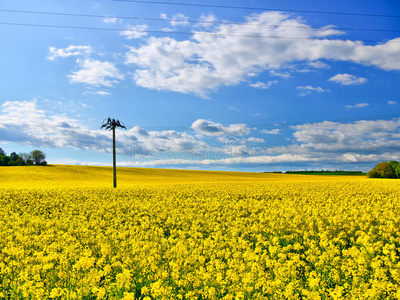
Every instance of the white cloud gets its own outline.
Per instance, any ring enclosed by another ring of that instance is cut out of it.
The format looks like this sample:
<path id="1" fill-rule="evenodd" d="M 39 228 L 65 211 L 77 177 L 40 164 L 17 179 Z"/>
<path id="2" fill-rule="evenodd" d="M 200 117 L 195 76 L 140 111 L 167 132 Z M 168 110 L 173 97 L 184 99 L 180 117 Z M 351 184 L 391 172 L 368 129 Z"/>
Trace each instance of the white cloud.
<path id="1" fill-rule="evenodd" d="M 171 25 L 171 26 L 175 27 L 178 26 L 187 25 L 188 23 L 189 17 L 185 16 L 184 14 L 178 13 L 169 18 L 167 14 L 160 14 L 160 16 L 162 19 L 169 20 Z"/>
<path id="2" fill-rule="evenodd" d="M 247 139 L 248 142 L 259 143 L 265 143 L 265 140 L 261 138 L 260 138 L 251 137 Z"/>
<path id="3" fill-rule="evenodd" d="M 54 60 L 59 57 L 64 58 L 72 56 L 82 56 L 92 54 L 93 50 L 91 46 L 77 46 L 71 45 L 65 48 L 60 48 L 50 47 L 49 50 L 49 54 L 48 59 L 50 60 Z"/>
<path id="4" fill-rule="evenodd" d="M 291 77 L 291 74 L 287 72 L 280 73 L 275 71 L 276 70 L 271 70 L 270 73 L 271 76 L 281 77 L 286 79 Z"/>
<path id="5" fill-rule="evenodd" d="M 348 109 L 354 109 L 363 108 L 368 106 L 371 104 L 365 103 L 358 103 L 354 105 L 346 105 L 345 108 Z"/>
<path id="6" fill-rule="evenodd" d="M 318 69 L 329 69 L 330 67 L 330 66 L 323 62 L 319 61 L 310 61 L 312 62 L 308 62 L 308 66 Z"/>
<path id="7" fill-rule="evenodd" d="M 241 111 L 237 108 L 233 106 L 229 106 L 229 110 L 230 109 L 234 111 L 238 112 Z"/>
<path id="8" fill-rule="evenodd" d="M 400 150 L 398 133 L 400 128 L 400 119 L 395 120 L 357 121 L 353 123 L 343 123 L 326 121 L 318 123 L 299 125 L 290 127 L 295 130 L 293 136 L 299 144 L 287 147 L 286 151 L 301 153 L 312 153 L 324 156 L 323 153 L 327 155 L 346 153 L 373 154 L 380 154 L 392 151 L 395 152 Z M 285 146 L 277 149 L 278 153 L 285 151 Z"/>
<path id="9" fill-rule="evenodd" d="M 74 72 L 70 75 L 68 75 L 70 83 L 83 83 L 91 85 L 100 86 L 104 86 L 111 87 L 113 83 L 115 83 L 120 80 L 124 79 L 124 77 L 115 66 L 113 63 L 107 62 L 103 62 L 96 60 L 87 59 L 83 60 L 76 60 L 80 66 L 80 70 Z"/>
<path id="10" fill-rule="evenodd" d="M 327 121 L 317 123 L 292 126 L 294 143 L 287 146 L 275 147 L 267 149 L 260 144 L 265 140 L 254 137 L 239 138 L 252 132 L 246 124 L 234 124 L 227 126 L 200 119 L 193 123 L 192 128 L 202 135 L 216 137 L 213 141 L 222 143 L 222 146 L 215 148 L 200 140 L 196 135 L 172 130 L 158 131 L 149 131 L 137 126 L 125 131 L 118 131 L 117 144 L 118 153 L 124 156 L 125 162 L 120 165 L 144 166 L 150 165 L 236 165 L 243 164 L 262 165 L 269 164 L 293 166 L 300 163 L 308 165 L 325 164 L 339 165 L 343 163 L 375 163 L 383 160 L 400 159 L 400 118 L 391 120 L 359 121 L 352 123 L 331 122 Z M 12 142 L 37 147 L 70 148 L 102 152 L 112 152 L 112 136 L 110 132 L 97 129 L 89 129 L 78 121 L 61 114 L 50 113 L 38 107 L 38 102 L 34 101 L 7 101 L 0 108 L 0 141 Z M 279 134 L 278 129 L 261 131 L 266 134 Z"/>
<path id="11" fill-rule="evenodd" d="M 38 108 L 37 101 L 8 101 L 1 106 L 0 121 L 0 141 L 8 141 L 35 146 L 43 147 L 64 148 L 75 148 L 79 149 L 103 152 L 112 152 L 112 134 L 108 131 L 97 129 L 90 129 L 79 124 L 77 120 L 71 119 L 63 115 L 55 115 Z M 171 130 L 158 132 L 154 131 L 147 131 L 137 126 L 126 131 L 118 131 L 117 148 L 120 154 L 128 153 L 130 155 L 149 155 L 167 151 L 174 152 L 191 151 L 195 152 L 206 149 L 206 143 L 197 140 L 192 136 L 186 133 L 182 133 Z"/>
<path id="12" fill-rule="evenodd" d="M 173 32 L 178 30 L 176 28 L 172 28 L 164 27 L 160 29 L 164 32 Z"/>
<path id="13" fill-rule="evenodd" d="M 202 119 L 198 119 L 192 124 L 191 128 L 200 133 L 204 135 L 213 136 L 239 136 L 249 134 L 251 130 L 246 124 L 232 124 L 228 126 L 224 126 L 221 124 L 206 120 Z"/>
<path id="14" fill-rule="evenodd" d="M 280 129 L 264 130 L 266 129 L 259 131 L 264 134 L 271 134 L 276 135 L 281 134 Z"/>
<path id="15" fill-rule="evenodd" d="M 395 105 L 398 103 L 395 101 L 388 101 L 388 103 L 387 101 L 388 105 Z"/>
<path id="16" fill-rule="evenodd" d="M 321 37 L 325 37 L 334 35 L 344 35 L 345 33 L 345 32 L 338 30 L 332 28 L 335 26 L 329 25 L 328 25 L 316 30 L 315 36 Z"/>
<path id="17" fill-rule="evenodd" d="M 123 30 L 120 34 L 126 37 L 126 39 L 137 39 L 145 36 L 149 33 L 145 32 L 148 28 L 148 25 L 144 24 L 139 24 L 141 25 L 132 26 L 128 26 L 128 29 L 124 31 Z"/>
<path id="18" fill-rule="evenodd" d="M 189 17 L 186 16 L 180 13 L 176 13 L 178 14 L 173 15 L 171 23 L 171 25 L 175 27 L 175 26 L 179 26 L 186 25 L 188 23 Z"/>
<path id="19" fill-rule="evenodd" d="M 95 92 L 95 94 L 103 96 L 110 95 L 112 95 L 108 92 L 104 91 L 99 91 Z"/>
<path id="20" fill-rule="evenodd" d="M 233 24 L 220 24 L 212 27 L 211 32 L 220 36 L 205 35 L 211 31 L 203 32 L 196 32 L 189 38 L 185 40 L 178 40 L 168 37 L 152 37 L 148 39 L 146 44 L 136 47 L 131 47 L 126 57 L 126 63 L 135 65 L 135 80 L 137 85 L 150 89 L 167 90 L 184 93 L 192 93 L 202 96 L 222 86 L 236 85 L 245 80 L 249 74 L 254 73 L 258 74 L 266 70 L 275 70 L 302 62 L 315 62 L 320 60 L 343 61 L 366 65 L 372 65 L 387 70 L 400 70 L 400 38 L 396 39 L 374 46 L 365 45 L 358 41 L 323 39 L 314 39 L 339 33 L 331 28 L 319 30 L 308 27 L 302 19 L 289 17 L 289 15 L 277 12 L 266 12 L 258 14 L 254 14 L 246 18 L 247 23 L 274 24 L 291 27 L 246 26 Z M 248 35 L 257 36 L 270 36 L 278 38 L 249 38 Z M 302 39 L 287 39 L 278 37 L 297 37 Z"/>
<path id="21" fill-rule="evenodd" d="M 346 85 L 358 85 L 367 82 L 367 78 L 357 77 L 356 76 L 344 73 L 345 74 L 338 74 L 330 78 L 329 81 L 332 81 L 339 84 Z"/>
<path id="22" fill-rule="evenodd" d="M 270 160 L 276 163 L 287 163 L 291 164 L 300 162 L 315 163 L 319 165 L 330 163 L 334 165 L 339 165 L 345 163 L 376 163 L 383 160 L 398 160 L 400 157 L 400 119 L 393 120 L 359 121 L 352 123 L 343 123 L 326 121 L 318 123 L 298 125 L 290 128 L 294 130 L 293 136 L 295 140 L 294 144 L 287 146 L 274 147 L 268 149 L 269 156 L 258 159 L 265 162 Z"/>
<path id="23" fill-rule="evenodd" d="M 217 17 L 216 19 L 215 15 L 210 13 L 211 14 L 202 14 L 199 19 L 200 23 L 198 23 L 194 26 L 197 27 L 209 28 L 215 25 L 214 24 L 216 21 L 217 23 Z"/>
<path id="24" fill-rule="evenodd" d="M 117 18 L 113 17 L 108 17 L 110 18 L 106 18 L 102 20 L 106 23 L 110 23 L 115 24 L 118 20 Z"/>
<path id="25" fill-rule="evenodd" d="M 300 93 L 297 95 L 304 96 L 311 94 L 313 92 L 321 93 L 328 92 L 330 91 L 328 90 L 326 90 L 320 87 L 304 86 L 297 86 L 297 90 L 300 90 Z"/>
<path id="26" fill-rule="evenodd" d="M 135 167 L 156 166 L 167 166 L 165 165 L 174 166 L 190 165 L 205 166 L 211 166 L 254 165 L 265 165 L 274 164 L 285 163 L 310 162 L 318 161 L 317 159 L 308 157 L 303 155 L 282 154 L 284 155 L 271 156 L 267 155 L 254 156 L 250 155 L 239 155 L 235 157 L 221 158 L 216 158 L 212 159 L 210 158 L 198 160 L 176 159 L 164 159 L 149 161 L 139 161 L 123 163 L 120 165 L 127 166 Z"/>
<path id="27" fill-rule="evenodd" d="M 256 88 L 263 89 L 269 89 L 272 85 L 277 83 L 277 81 L 269 81 L 266 83 L 264 83 L 259 81 L 253 84 L 249 84 L 249 86 Z"/>

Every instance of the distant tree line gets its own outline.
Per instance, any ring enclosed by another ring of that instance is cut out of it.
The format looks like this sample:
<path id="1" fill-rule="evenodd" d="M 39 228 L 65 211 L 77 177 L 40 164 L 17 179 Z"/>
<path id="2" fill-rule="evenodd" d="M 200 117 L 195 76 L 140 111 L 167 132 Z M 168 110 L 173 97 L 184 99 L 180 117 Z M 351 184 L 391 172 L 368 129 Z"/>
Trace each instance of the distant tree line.
<path id="1" fill-rule="evenodd" d="M 45 161 L 46 156 L 44 152 L 40 150 L 34 150 L 29 153 L 21 153 L 17 154 L 16 152 L 12 152 L 10 155 L 6 155 L 5 151 L 1 148 L 0 149 L 0 166 L 14 166 L 37 165 L 47 165 L 46 159 Z"/>
<path id="2" fill-rule="evenodd" d="M 367 173 L 367 176 L 371 178 L 400 178 L 400 163 L 396 161 L 392 161 L 386 162 L 388 161 L 383 161 L 375 166 L 374 168 Z"/>

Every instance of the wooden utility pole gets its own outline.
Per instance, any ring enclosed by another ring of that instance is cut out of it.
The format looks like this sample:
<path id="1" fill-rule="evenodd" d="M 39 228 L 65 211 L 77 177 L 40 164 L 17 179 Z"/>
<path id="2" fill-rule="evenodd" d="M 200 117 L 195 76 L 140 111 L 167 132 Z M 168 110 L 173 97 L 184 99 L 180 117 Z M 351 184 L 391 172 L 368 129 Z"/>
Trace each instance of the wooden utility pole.
<path id="1" fill-rule="evenodd" d="M 112 130 L 113 132 L 113 187 L 116 188 L 117 186 L 116 167 L 116 148 L 115 129 L 118 127 L 125 129 L 126 129 L 125 125 L 121 122 L 117 120 L 109 118 L 104 120 L 103 121 L 101 128 L 105 128 L 105 130 Z"/>
<path id="2" fill-rule="evenodd" d="M 117 185 L 116 170 L 116 150 L 115 133 L 115 125 L 112 130 L 113 130 L 113 186 L 115 189 Z"/>

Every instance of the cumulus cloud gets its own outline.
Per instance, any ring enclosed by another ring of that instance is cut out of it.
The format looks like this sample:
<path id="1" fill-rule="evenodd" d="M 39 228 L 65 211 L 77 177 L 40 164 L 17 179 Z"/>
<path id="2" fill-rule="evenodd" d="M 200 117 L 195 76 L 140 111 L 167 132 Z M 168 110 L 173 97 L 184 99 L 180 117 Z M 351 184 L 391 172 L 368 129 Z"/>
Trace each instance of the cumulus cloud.
<path id="1" fill-rule="evenodd" d="M 259 143 L 265 143 L 265 140 L 261 138 L 260 138 L 251 137 L 247 139 L 248 142 Z"/>
<path id="2" fill-rule="evenodd" d="M 286 72 L 276 72 L 275 70 L 271 70 L 273 71 L 270 71 L 270 75 L 272 76 L 281 77 L 286 79 L 291 77 L 290 73 Z"/>
<path id="3" fill-rule="evenodd" d="M 103 152 L 112 152 L 112 136 L 109 132 L 98 129 L 90 129 L 79 124 L 77 120 L 71 119 L 63 115 L 50 114 L 44 110 L 38 108 L 37 101 L 10 101 L 6 102 L 1 106 L 0 121 L 0 141 L 16 142 L 39 147 L 68 148 L 73 148 Z M 198 140 L 194 137 L 186 133 L 177 132 L 172 130 L 159 132 L 155 131 L 147 131 L 137 126 L 125 131 L 118 131 L 117 148 L 120 153 L 130 153 L 130 155 L 148 155 L 168 151 L 174 152 L 191 151 L 195 152 L 208 149 L 206 143 Z"/>
<path id="4" fill-rule="evenodd" d="M 215 15 L 210 13 L 211 14 L 202 14 L 199 19 L 200 22 L 195 25 L 195 27 L 198 27 L 209 28 L 215 25 L 213 24 L 218 21 Z"/>
<path id="5" fill-rule="evenodd" d="M 240 139 L 221 137 L 220 141 L 227 145 L 224 149 L 227 157 L 218 156 L 192 160 L 172 159 L 163 159 L 146 162 L 137 162 L 135 166 L 176 165 L 210 165 L 214 166 L 241 165 L 278 165 L 291 167 L 301 164 L 310 166 L 314 165 L 329 164 L 336 166 L 346 164 L 372 164 L 384 160 L 400 160 L 400 119 L 392 120 L 358 121 L 351 123 L 331 122 L 327 121 L 316 123 L 299 125 L 290 127 L 293 131 L 294 145 L 267 148 L 249 147 L 241 143 Z M 255 143 L 262 141 L 251 136 L 244 141 Z"/>
<path id="6" fill-rule="evenodd" d="M 111 87 L 112 84 L 124 79 L 124 77 L 115 66 L 114 64 L 106 61 L 104 62 L 98 60 L 86 59 L 84 60 L 76 60 L 81 68 L 77 71 L 73 72 L 72 74 L 68 75 L 70 83 L 82 83 L 90 85 Z"/>
<path id="7" fill-rule="evenodd" d="M 265 139 L 253 137 L 240 137 L 251 133 L 251 129 L 245 124 L 233 124 L 226 126 L 210 121 L 199 119 L 193 123 L 192 128 L 202 136 L 215 137 L 214 143 L 220 142 L 219 147 L 211 146 L 196 135 L 172 130 L 158 131 L 148 131 L 138 126 L 125 131 L 118 131 L 117 145 L 118 153 L 125 156 L 126 165 L 138 166 L 153 165 L 232 165 L 247 164 L 258 165 L 275 164 L 292 166 L 299 163 L 318 164 L 330 163 L 334 165 L 345 163 L 375 163 L 383 160 L 400 159 L 400 119 L 367 121 L 358 121 L 350 123 L 331 122 L 327 121 L 316 123 L 291 126 L 286 130 L 293 130 L 293 142 L 286 146 L 267 148 L 261 146 Z M 112 152 L 112 135 L 107 131 L 87 128 L 78 121 L 61 114 L 54 114 L 39 108 L 37 101 L 7 101 L 0 108 L 0 141 L 13 142 L 36 147 L 72 148 L 102 152 Z M 260 131 L 265 134 L 279 134 L 279 129 Z M 144 157 L 146 161 L 136 161 L 136 157 Z"/>
<path id="8" fill-rule="evenodd" d="M 251 84 L 249 84 L 249 86 L 260 89 L 269 89 L 272 85 L 277 83 L 277 81 L 269 81 L 265 83 L 258 81 L 258 82 Z"/>
<path id="9" fill-rule="evenodd" d="M 330 66 L 323 62 L 319 61 L 310 61 L 312 62 L 308 62 L 308 66 L 318 69 L 329 69 L 330 67 Z"/>
<path id="10" fill-rule="evenodd" d="M 105 18 L 102 20 L 106 23 L 110 23 L 115 24 L 118 20 L 117 18 L 113 17 L 108 17 L 110 18 Z"/>
<path id="11" fill-rule="evenodd" d="M 50 47 L 49 50 L 49 54 L 48 59 L 50 60 L 54 60 L 59 57 L 64 58 L 72 56 L 82 56 L 92 54 L 93 50 L 91 46 L 79 46 L 71 45 L 65 48 L 60 48 Z"/>
<path id="12" fill-rule="evenodd" d="M 251 129 L 245 124 L 232 124 L 228 126 L 224 126 L 219 123 L 215 123 L 211 121 L 202 119 L 198 119 L 192 124 L 191 128 L 195 130 L 195 131 L 204 135 L 213 136 L 240 136 L 245 135 L 250 133 Z"/>
<path id="13" fill-rule="evenodd" d="M 275 129 L 269 130 L 263 129 L 265 130 L 261 130 L 261 133 L 265 134 L 269 134 L 276 135 L 281 134 L 281 133 L 280 129 Z"/>
<path id="14" fill-rule="evenodd" d="M 305 96 L 311 94 L 312 92 L 323 93 L 328 91 L 330 90 L 326 90 L 320 87 L 304 86 L 297 86 L 297 90 L 299 90 L 300 91 L 298 95 L 303 96 Z"/>
<path id="15" fill-rule="evenodd" d="M 388 105 L 395 105 L 398 103 L 395 101 L 388 101 L 388 103 L 387 101 Z"/>
<path id="16" fill-rule="evenodd" d="M 365 103 L 358 103 L 354 105 L 346 105 L 345 108 L 348 109 L 354 109 L 363 108 L 368 106 L 371 104 Z"/>
<path id="17" fill-rule="evenodd" d="M 345 74 L 338 74 L 330 78 L 329 81 L 332 81 L 339 84 L 346 85 L 357 85 L 362 84 L 367 82 L 367 78 L 357 77 L 356 76 L 344 73 Z"/>
<path id="18" fill-rule="evenodd" d="M 337 155 L 345 153 L 374 154 L 380 154 L 392 151 L 394 153 L 400 151 L 399 139 L 400 119 L 394 120 L 358 121 L 348 124 L 344 123 L 324 121 L 319 123 L 298 125 L 290 128 L 296 131 L 292 134 L 299 144 L 283 148 L 277 148 L 276 151 L 293 151 L 309 153 L 316 152 L 321 155 L 324 153 L 334 153 Z"/>
<path id="19" fill-rule="evenodd" d="M 105 96 L 110 95 L 110 93 L 105 91 L 98 91 L 94 93 L 98 95 Z"/>
<path id="20" fill-rule="evenodd" d="M 186 16 L 180 13 L 178 13 L 172 16 L 171 25 L 175 27 L 176 26 L 186 25 L 188 23 L 189 17 Z"/>
<path id="21" fill-rule="evenodd" d="M 189 17 L 188 17 L 181 13 L 177 13 L 170 18 L 169 19 L 167 14 L 160 14 L 160 17 L 163 19 L 170 21 L 170 25 L 174 27 L 185 25 L 189 24 L 188 23 Z"/>
<path id="22" fill-rule="evenodd" d="M 136 39 L 141 38 L 147 35 L 148 33 L 144 31 L 146 31 L 148 27 L 146 24 L 142 24 L 140 25 L 132 26 L 128 26 L 128 29 L 124 31 L 123 30 L 120 34 L 126 37 L 126 39 Z"/>
<path id="23" fill-rule="evenodd" d="M 281 25 L 287 27 L 257 26 L 246 26 L 235 24 L 217 24 L 207 31 L 197 31 L 187 40 L 178 40 L 168 37 L 150 37 L 145 44 L 135 47 L 131 47 L 126 56 L 126 64 L 135 66 L 134 77 L 136 84 L 146 88 L 196 94 L 202 96 L 222 86 L 236 85 L 245 80 L 249 74 L 258 74 L 266 70 L 275 70 L 302 62 L 316 62 L 321 60 L 344 61 L 366 65 L 372 65 L 385 70 L 400 70 L 400 39 L 394 39 L 382 44 L 372 46 L 366 45 L 359 41 L 323 39 L 341 33 L 331 28 L 315 29 L 310 27 L 301 18 L 293 18 L 287 14 L 276 12 L 266 12 L 258 14 L 254 14 L 246 18 L 246 23 L 273 24 Z M 259 36 L 259 38 L 250 38 L 246 36 Z M 291 39 L 283 37 L 296 37 Z M 262 36 L 274 38 L 262 38 Z"/>

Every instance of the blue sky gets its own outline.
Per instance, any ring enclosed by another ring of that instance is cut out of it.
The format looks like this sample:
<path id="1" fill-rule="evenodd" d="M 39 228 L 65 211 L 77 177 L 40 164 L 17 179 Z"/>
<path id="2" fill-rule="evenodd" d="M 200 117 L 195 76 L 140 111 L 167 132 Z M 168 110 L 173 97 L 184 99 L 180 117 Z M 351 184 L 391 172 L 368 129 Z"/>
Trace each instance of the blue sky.
<path id="1" fill-rule="evenodd" d="M 400 16 L 400 3 L 396 1 L 316 1 L 179 1 L 175 2 L 273 9 L 265 10 L 169 5 L 116 1 L 17 1 L 5 0 L 0 3 L 0 34 L 2 38 L 0 84 L 0 146 L 8 153 L 40 149 L 46 152 L 48 163 L 69 164 L 111 165 L 112 133 L 99 130 L 104 118 L 111 117 L 124 121 L 129 130 L 117 132 L 118 166 L 256 171 L 311 169 L 337 169 L 368 170 L 381 160 L 400 159 L 400 17 L 370 16 L 375 15 Z M 309 13 L 304 11 L 359 13 L 369 16 L 339 14 Z"/>

